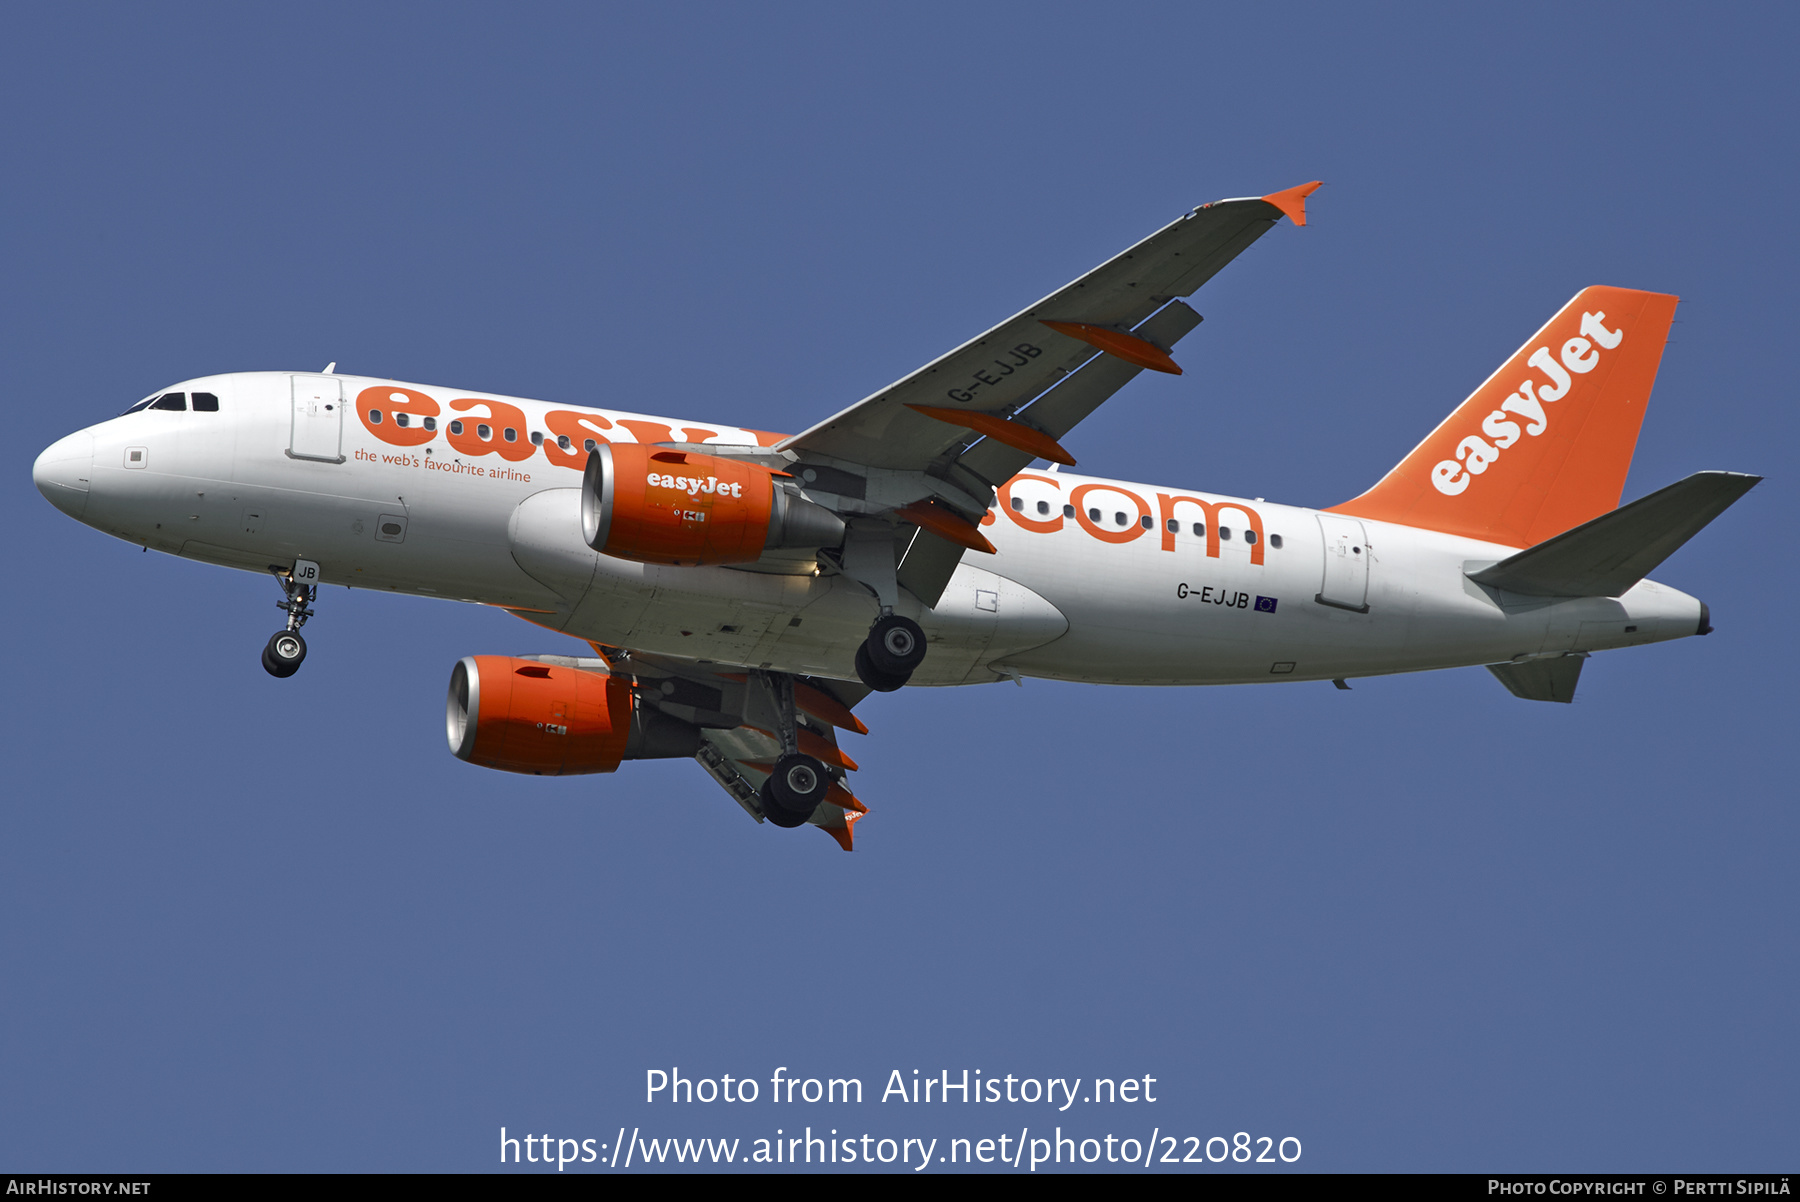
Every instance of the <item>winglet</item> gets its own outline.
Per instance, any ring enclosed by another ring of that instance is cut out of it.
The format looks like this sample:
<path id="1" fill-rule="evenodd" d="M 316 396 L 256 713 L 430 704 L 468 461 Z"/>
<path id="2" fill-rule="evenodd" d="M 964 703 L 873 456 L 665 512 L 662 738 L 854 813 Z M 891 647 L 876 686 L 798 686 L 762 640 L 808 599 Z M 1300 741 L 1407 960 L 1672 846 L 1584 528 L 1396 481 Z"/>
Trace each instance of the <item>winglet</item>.
<path id="1" fill-rule="evenodd" d="M 833 838 L 844 851 L 853 851 L 853 829 L 856 822 L 860 820 L 862 814 L 854 812 L 849 812 L 844 815 L 844 823 L 842 827 L 826 826 L 820 828 Z"/>
<path id="2" fill-rule="evenodd" d="M 1261 199 L 1277 208 L 1298 226 L 1306 226 L 1305 199 L 1322 186 L 1323 181 L 1313 181 L 1295 187 L 1264 196 Z"/>

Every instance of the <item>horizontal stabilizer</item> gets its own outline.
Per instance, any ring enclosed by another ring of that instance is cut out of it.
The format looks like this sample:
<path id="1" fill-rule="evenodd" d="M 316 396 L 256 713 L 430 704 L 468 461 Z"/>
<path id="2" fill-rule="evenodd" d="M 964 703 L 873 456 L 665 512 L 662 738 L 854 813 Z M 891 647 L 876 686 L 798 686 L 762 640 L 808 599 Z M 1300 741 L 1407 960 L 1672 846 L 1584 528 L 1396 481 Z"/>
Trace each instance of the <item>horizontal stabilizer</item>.
<path id="1" fill-rule="evenodd" d="M 1757 475 L 1712 471 L 1697 473 L 1470 575 L 1477 583 L 1521 594 L 1540 596 L 1621 596 L 1762 479 Z"/>
<path id="2" fill-rule="evenodd" d="M 1489 671 L 1514 695 L 1523 699 L 1564 703 L 1572 703 L 1586 655 L 1575 653 L 1561 656 L 1487 665 Z"/>

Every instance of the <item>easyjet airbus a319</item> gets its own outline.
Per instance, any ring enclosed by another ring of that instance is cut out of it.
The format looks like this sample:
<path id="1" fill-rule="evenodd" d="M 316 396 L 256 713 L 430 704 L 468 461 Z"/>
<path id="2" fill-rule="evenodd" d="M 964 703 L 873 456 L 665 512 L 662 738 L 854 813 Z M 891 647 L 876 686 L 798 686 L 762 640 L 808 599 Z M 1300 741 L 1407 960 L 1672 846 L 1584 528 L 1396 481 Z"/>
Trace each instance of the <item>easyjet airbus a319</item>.
<path id="1" fill-rule="evenodd" d="M 692 757 L 759 823 L 820 826 L 848 850 L 864 807 L 845 782 L 856 763 L 840 748 L 838 731 L 867 732 L 852 710 L 869 692 L 1042 677 L 1093 683 L 1187 685 L 1323 680 L 1483 664 L 1519 698 L 1568 702 L 1589 653 L 1709 633 L 1707 606 L 1645 576 L 1759 479 L 1702 471 L 1620 508 L 1620 497 L 1677 298 L 1610 286 L 1584 288 L 1371 490 L 1324 511 L 1077 474 L 1060 440 L 1142 370 L 1180 373 L 1170 352 L 1202 320 L 1184 299 L 1286 216 L 1303 226 L 1309 186 L 1201 206 L 1023 311 L 873 395 L 797 435 L 322 372 L 239 372 L 180 382 L 46 449 L 33 467 L 38 489 L 68 516 L 143 547 L 276 577 L 288 620 L 262 651 L 267 672 L 291 677 L 307 654 L 300 632 L 326 583 L 485 603 L 591 644 L 593 655 L 468 656 L 451 670 L 447 735 L 454 754 L 481 767 L 544 775 L 612 772 L 627 759 Z"/>

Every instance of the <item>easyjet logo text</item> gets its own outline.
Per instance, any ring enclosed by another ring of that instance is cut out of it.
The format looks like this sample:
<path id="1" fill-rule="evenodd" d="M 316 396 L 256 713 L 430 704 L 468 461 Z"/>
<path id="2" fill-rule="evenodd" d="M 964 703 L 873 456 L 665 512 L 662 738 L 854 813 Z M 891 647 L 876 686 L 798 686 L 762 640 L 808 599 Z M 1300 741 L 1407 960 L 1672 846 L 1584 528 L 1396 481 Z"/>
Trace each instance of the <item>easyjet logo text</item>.
<path id="1" fill-rule="evenodd" d="M 443 404 L 421 391 L 384 383 L 361 390 L 354 409 L 364 429 L 373 437 L 392 446 L 417 449 L 442 437 L 460 457 L 474 458 L 493 454 L 515 464 L 540 454 L 553 465 L 582 470 L 590 448 L 607 442 L 632 441 L 646 445 L 681 442 L 702 443 L 719 435 L 721 431 L 629 418 L 612 419 L 590 410 L 548 410 L 536 423 L 517 405 L 490 398 L 457 398 Z M 760 445 L 771 445 L 783 436 L 761 431 L 744 431 Z M 692 487 L 695 494 L 706 491 L 702 480 Z"/>
<path id="2" fill-rule="evenodd" d="M 1624 339 L 1623 329 L 1607 329 L 1604 311 L 1582 314 L 1579 336 L 1564 341 L 1559 356 L 1553 357 L 1548 347 L 1538 347 L 1526 362 L 1550 382 L 1546 385 L 1529 376 L 1499 406 L 1481 421 L 1481 433 L 1464 436 L 1456 446 L 1454 459 L 1439 461 L 1431 471 L 1432 484 L 1442 494 L 1458 497 L 1468 489 L 1474 477 L 1482 475 L 1498 462 L 1505 451 L 1525 437 L 1540 437 L 1551 425 L 1546 407 L 1567 397 L 1575 377 L 1592 371 L 1601 363 L 1601 351 L 1615 350 Z"/>
<path id="3" fill-rule="evenodd" d="M 742 498 L 742 482 L 732 483 L 722 482 L 712 475 L 704 478 L 651 473 L 646 476 L 646 485 L 685 492 L 689 496 L 716 495 L 723 497 Z"/>

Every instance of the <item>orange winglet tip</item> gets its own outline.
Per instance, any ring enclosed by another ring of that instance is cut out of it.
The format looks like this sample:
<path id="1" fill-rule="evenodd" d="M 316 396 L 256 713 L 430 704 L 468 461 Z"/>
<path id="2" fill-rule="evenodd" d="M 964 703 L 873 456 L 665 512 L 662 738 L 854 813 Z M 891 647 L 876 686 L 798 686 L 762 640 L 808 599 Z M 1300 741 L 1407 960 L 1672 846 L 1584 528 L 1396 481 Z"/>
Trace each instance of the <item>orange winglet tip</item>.
<path id="1" fill-rule="evenodd" d="M 862 815 L 852 813 L 845 815 L 845 824 L 841 827 L 820 827 L 834 839 L 842 849 L 848 852 L 854 851 L 853 840 L 853 825 Z"/>
<path id="2" fill-rule="evenodd" d="M 976 432 L 1010 447 L 1065 466 L 1075 466 L 1076 460 L 1049 435 L 1030 426 L 992 414 L 939 407 L 908 404 L 907 407 L 933 419 Z"/>
<path id="3" fill-rule="evenodd" d="M 932 500 L 917 501 L 894 512 L 896 516 L 968 549 L 990 554 L 996 553 L 996 548 L 974 525 Z"/>
<path id="4" fill-rule="evenodd" d="M 833 782 L 829 789 L 825 800 L 829 803 L 859 815 L 867 812 L 867 807 L 839 783 Z"/>
<path id="5" fill-rule="evenodd" d="M 1314 181 L 1264 196 L 1261 199 L 1277 208 L 1297 225 L 1302 227 L 1306 226 L 1305 199 L 1322 186 L 1323 181 Z"/>
<path id="6" fill-rule="evenodd" d="M 1057 332 L 1086 343 L 1104 352 L 1140 367 L 1165 373 L 1179 375 L 1184 373 L 1167 352 L 1144 339 L 1128 333 L 1087 323 L 1044 320 L 1040 323 Z"/>
<path id="7" fill-rule="evenodd" d="M 824 691 L 799 682 L 795 682 L 795 701 L 797 706 L 810 715 L 833 726 L 864 735 L 869 733 L 868 728 L 847 708 Z"/>

